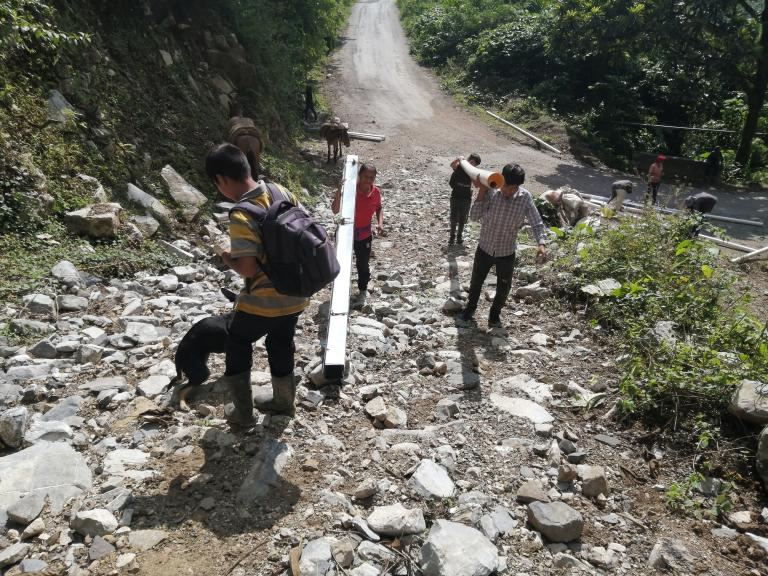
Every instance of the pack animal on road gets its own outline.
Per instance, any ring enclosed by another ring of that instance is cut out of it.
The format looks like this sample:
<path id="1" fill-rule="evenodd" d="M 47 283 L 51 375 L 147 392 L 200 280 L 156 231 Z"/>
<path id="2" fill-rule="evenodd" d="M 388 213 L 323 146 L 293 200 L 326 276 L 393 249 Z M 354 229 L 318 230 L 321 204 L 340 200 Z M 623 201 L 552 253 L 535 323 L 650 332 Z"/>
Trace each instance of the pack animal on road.
<path id="1" fill-rule="evenodd" d="M 350 147 L 350 140 L 348 132 L 349 128 L 348 124 L 342 123 L 336 118 L 334 121 L 325 123 L 320 127 L 320 136 L 325 138 L 328 147 L 327 162 L 331 163 L 331 149 L 333 146 L 333 159 L 334 165 L 337 161 L 339 156 L 341 156 L 341 148 L 342 142 L 346 147 Z"/>
<path id="2" fill-rule="evenodd" d="M 263 142 L 259 131 L 256 127 L 252 119 L 243 116 L 242 106 L 237 103 L 230 104 L 230 118 L 228 124 L 227 141 L 239 148 L 245 155 L 251 168 L 252 177 L 257 181 L 261 170 L 260 163 L 260 156 L 263 150 Z"/>

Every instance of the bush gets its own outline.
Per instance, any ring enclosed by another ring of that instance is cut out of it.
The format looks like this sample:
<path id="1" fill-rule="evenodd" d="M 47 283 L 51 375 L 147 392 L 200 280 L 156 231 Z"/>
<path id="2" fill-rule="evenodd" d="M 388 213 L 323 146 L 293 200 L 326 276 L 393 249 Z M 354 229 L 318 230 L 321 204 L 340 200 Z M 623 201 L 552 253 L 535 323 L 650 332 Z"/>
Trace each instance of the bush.
<path id="1" fill-rule="evenodd" d="M 688 238 L 693 221 L 687 217 L 669 218 L 648 210 L 641 218 L 624 218 L 617 226 L 593 230 L 581 228 L 561 239 L 565 254 L 556 262 L 556 268 L 574 273 L 575 279 L 571 289 L 609 278 L 616 280 L 621 285 L 609 294 L 589 299 L 587 311 L 593 322 L 606 330 L 612 343 L 622 352 L 622 375 L 619 388 L 621 413 L 626 418 L 639 417 L 657 424 L 668 424 L 693 432 L 705 421 L 715 427 L 719 426 L 734 389 L 743 377 L 765 381 L 768 376 L 768 343 L 765 326 L 746 311 L 749 295 L 735 290 L 735 277 L 718 259 L 718 250 L 710 244 Z M 654 335 L 654 329 L 660 321 L 673 322 L 674 339 Z"/>

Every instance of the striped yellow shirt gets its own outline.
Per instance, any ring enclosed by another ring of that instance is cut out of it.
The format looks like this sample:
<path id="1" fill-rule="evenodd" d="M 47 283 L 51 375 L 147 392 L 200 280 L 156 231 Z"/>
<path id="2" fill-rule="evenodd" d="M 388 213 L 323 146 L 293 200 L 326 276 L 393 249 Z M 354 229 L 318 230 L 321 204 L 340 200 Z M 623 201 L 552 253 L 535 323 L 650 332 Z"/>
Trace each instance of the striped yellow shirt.
<path id="1" fill-rule="evenodd" d="M 232 258 L 255 257 L 261 268 L 254 277 L 245 279 L 245 288 L 240 292 L 236 305 L 237 310 L 250 314 L 268 317 L 286 316 L 300 312 L 308 306 L 309 298 L 287 296 L 277 292 L 262 268 L 266 258 L 260 227 L 251 216 L 237 209 L 231 213 L 230 224 L 231 254 Z M 245 194 L 241 199 L 268 209 L 272 199 L 267 187 L 261 181 L 259 186 Z M 296 204 L 297 200 L 289 191 L 281 187 L 280 190 Z"/>

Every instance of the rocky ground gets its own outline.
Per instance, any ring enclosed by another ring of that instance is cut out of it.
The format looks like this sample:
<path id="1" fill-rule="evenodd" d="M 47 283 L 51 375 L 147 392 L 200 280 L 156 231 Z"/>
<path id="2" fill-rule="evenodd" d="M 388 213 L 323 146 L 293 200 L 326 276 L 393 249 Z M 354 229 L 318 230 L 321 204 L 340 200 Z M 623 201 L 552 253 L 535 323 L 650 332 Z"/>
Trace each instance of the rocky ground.
<path id="1" fill-rule="evenodd" d="M 471 228 L 466 248 L 445 249 L 447 190 L 428 172 L 395 164 L 382 168 L 379 177 L 387 207 L 388 236 L 376 239 L 373 289 L 364 308 L 351 313 L 348 374 L 341 386 L 323 381 L 320 372 L 327 294 L 319 294 L 300 321 L 297 339 L 299 406 L 295 420 L 263 418 L 254 430 L 231 431 L 223 419 L 224 396 L 211 382 L 190 413 L 175 410 L 170 388 L 175 346 L 194 321 L 231 306 L 219 293 L 220 286 L 237 287 L 237 278 L 222 269 L 206 242 L 176 241 L 190 261 L 159 276 L 141 274 L 128 281 L 86 278 L 62 262 L 25 307 L 5 306 L 3 316 L 12 329 L 28 334 L 25 346 L 3 346 L 0 435 L 7 448 L 0 459 L 0 520 L 8 523 L 0 539 L 0 564 L 8 575 L 38 571 L 50 574 L 291 574 L 313 575 L 328 574 L 647 574 L 651 568 L 673 573 L 762 574 L 768 545 L 763 514 L 752 496 L 741 494 L 726 526 L 670 514 L 664 505 L 664 489 L 686 472 L 686 465 L 665 452 L 658 477 L 652 477 L 642 456 L 641 431 L 622 430 L 606 415 L 609 403 L 585 411 L 584 404 L 616 383 L 615 357 L 577 310 L 566 308 L 535 283 L 539 274 L 526 247 L 516 274 L 518 300 L 504 310 L 504 329 L 485 329 L 493 278 L 475 324 L 460 325 L 451 314 L 465 298 L 477 228 Z M 263 345 L 255 355 L 253 385 L 269 383 Z M 331 214 L 320 201 L 315 213 L 330 226 Z M 223 357 L 211 356 L 212 372 L 221 374 Z"/>

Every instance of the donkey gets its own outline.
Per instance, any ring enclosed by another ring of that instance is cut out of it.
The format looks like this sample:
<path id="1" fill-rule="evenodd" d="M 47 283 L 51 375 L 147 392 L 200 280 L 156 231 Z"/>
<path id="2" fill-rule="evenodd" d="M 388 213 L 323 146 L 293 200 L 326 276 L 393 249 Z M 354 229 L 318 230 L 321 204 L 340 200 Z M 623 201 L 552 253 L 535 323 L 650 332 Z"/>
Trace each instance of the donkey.
<path id="1" fill-rule="evenodd" d="M 239 148 L 245 154 L 251 169 L 251 174 L 254 180 L 258 180 L 261 169 L 260 164 L 260 156 L 263 149 L 263 142 L 259 131 L 251 118 L 245 117 L 243 115 L 242 105 L 237 102 L 230 103 L 230 118 L 228 124 L 227 140 Z"/>
<path id="2" fill-rule="evenodd" d="M 339 156 L 341 156 L 341 144 L 343 143 L 346 147 L 350 147 L 350 140 L 348 132 L 349 127 L 347 123 L 342 123 L 335 118 L 334 121 L 325 123 L 320 127 L 320 136 L 326 139 L 328 148 L 327 159 L 327 163 L 331 163 L 330 154 L 333 146 L 333 162 L 336 163 Z"/>

